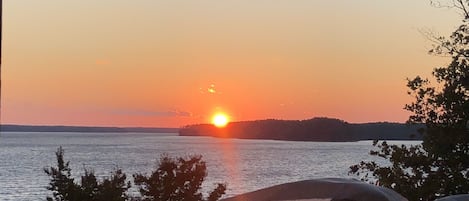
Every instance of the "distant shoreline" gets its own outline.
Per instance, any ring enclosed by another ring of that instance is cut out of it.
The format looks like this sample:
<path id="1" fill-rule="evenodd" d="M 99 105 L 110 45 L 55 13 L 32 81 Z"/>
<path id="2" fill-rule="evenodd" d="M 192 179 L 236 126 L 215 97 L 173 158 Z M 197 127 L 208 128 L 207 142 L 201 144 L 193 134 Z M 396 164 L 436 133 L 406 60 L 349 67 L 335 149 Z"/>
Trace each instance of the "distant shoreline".
<path id="1" fill-rule="evenodd" d="M 314 141 L 337 142 L 347 142 L 369 140 L 422 140 L 422 137 L 417 130 L 425 125 L 411 125 L 400 123 L 379 122 L 371 123 L 363 123 L 357 124 L 353 123 L 349 123 L 339 119 L 325 118 L 314 118 L 306 120 L 277 120 L 273 119 L 238 122 L 232 122 L 223 128 L 218 128 L 210 124 L 202 124 L 185 126 L 179 130 L 179 135 L 184 136 L 209 136 L 223 138 L 254 139 L 284 140 L 289 141 Z"/>
<path id="2" fill-rule="evenodd" d="M 171 128 L 149 127 L 102 127 L 80 126 L 47 126 L 25 125 L 17 125 L 7 124 L 5 125 L 0 125 L 0 132 L 73 132 L 94 133 L 92 132 L 101 133 L 112 133 L 110 132 L 117 133 L 178 133 L 179 128 Z"/>

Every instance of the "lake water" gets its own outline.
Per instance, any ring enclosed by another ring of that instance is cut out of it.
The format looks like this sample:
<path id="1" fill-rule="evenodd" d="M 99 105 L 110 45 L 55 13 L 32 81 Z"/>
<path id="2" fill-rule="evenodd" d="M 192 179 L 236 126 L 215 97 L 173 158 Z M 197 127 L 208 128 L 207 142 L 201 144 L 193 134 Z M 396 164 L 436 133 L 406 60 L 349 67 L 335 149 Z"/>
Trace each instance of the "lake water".
<path id="1" fill-rule="evenodd" d="M 4 201 L 13 200 L 43 200 L 51 193 L 45 189 L 49 181 L 42 168 L 56 165 L 55 152 L 60 145 L 65 149 L 65 159 L 70 161 L 74 177 L 83 173 L 83 167 L 91 168 L 100 176 L 106 176 L 117 167 L 122 168 L 129 178 L 135 173 L 149 173 L 154 167 L 161 154 L 166 153 L 172 156 L 185 156 L 193 154 L 201 154 L 207 163 L 208 174 L 203 187 L 205 191 L 213 189 L 216 183 L 223 182 L 228 184 L 227 196 L 234 195 L 282 183 L 314 178 L 335 177 L 352 177 L 347 174 L 349 166 L 364 160 L 377 160 L 368 155 L 371 145 L 371 141 L 352 142 L 301 142 L 262 140 L 223 139 L 207 137 L 194 137 L 178 136 L 174 134 L 112 133 L 26 133 L 4 132 L 0 134 L 0 200 Z"/>

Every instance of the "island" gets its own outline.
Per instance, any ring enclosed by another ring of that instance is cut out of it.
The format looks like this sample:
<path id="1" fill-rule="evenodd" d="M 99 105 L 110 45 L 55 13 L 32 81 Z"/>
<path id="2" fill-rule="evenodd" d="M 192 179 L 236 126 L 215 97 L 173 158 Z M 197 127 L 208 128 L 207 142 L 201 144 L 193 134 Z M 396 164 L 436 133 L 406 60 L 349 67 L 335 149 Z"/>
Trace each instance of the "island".
<path id="1" fill-rule="evenodd" d="M 401 123 L 380 122 L 372 123 L 349 123 L 340 119 L 326 118 L 314 118 L 306 120 L 279 120 L 273 119 L 250 121 L 232 122 L 221 128 L 215 126 L 211 124 L 201 124 L 184 126 L 179 131 L 179 135 L 184 136 L 208 136 L 224 138 L 255 139 L 264 139 L 294 141 L 323 141 L 340 142 L 370 140 L 422 140 L 422 136 L 417 131 L 425 126 L 419 124 L 413 125 Z"/>

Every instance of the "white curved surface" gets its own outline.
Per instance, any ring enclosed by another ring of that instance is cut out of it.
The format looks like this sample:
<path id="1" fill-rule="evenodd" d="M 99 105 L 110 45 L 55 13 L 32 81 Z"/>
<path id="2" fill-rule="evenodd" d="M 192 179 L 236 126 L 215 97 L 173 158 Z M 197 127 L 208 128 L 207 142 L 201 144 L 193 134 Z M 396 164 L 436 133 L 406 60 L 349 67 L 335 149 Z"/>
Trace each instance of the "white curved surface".
<path id="1" fill-rule="evenodd" d="M 323 179 L 306 180 L 278 185 L 255 191 L 224 199 L 224 201 L 284 201 L 298 200 L 305 201 L 326 200 L 337 199 L 335 200 L 346 199 L 360 201 L 374 201 L 378 200 L 383 201 L 407 201 L 407 199 L 390 189 L 369 184 L 358 180 L 337 178 L 327 178 Z"/>
<path id="2" fill-rule="evenodd" d="M 445 197 L 438 199 L 434 200 L 437 201 L 469 201 L 469 194 L 462 194 L 458 195 L 454 195 Z"/>

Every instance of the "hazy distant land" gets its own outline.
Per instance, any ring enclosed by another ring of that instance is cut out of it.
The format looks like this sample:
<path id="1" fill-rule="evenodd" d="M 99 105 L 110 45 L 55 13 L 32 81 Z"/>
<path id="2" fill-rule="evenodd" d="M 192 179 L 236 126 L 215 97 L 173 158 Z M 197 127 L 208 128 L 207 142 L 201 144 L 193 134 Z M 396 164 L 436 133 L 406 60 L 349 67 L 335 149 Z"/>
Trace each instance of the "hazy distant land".
<path id="1" fill-rule="evenodd" d="M 418 134 L 417 129 L 422 127 L 422 125 L 411 125 L 400 123 L 376 122 L 378 123 L 364 123 L 360 124 L 350 123 L 338 119 L 322 118 L 315 118 L 307 120 L 264 120 L 235 122 L 229 123 L 225 128 L 218 128 L 210 124 L 203 124 L 186 126 L 178 131 L 180 136 L 208 136 L 247 139 L 265 139 L 280 140 L 303 141 L 349 141 L 372 140 L 421 140 L 422 136 Z"/>
<path id="2" fill-rule="evenodd" d="M 208 136 L 228 138 L 253 139 L 266 139 L 296 141 L 349 141 L 372 140 L 422 140 L 422 136 L 416 131 L 422 125 L 411 125 L 400 123 L 376 122 L 378 123 L 361 123 L 363 124 L 349 123 L 339 119 L 323 118 L 314 118 L 307 120 L 273 120 L 275 119 L 236 122 L 232 122 L 223 128 L 218 128 L 211 124 L 203 124 L 191 125 L 180 128 L 160 128 L 138 127 L 95 127 L 73 126 L 44 126 L 22 125 L 0 125 L 0 131 L 5 132 L 58 132 L 109 133 L 128 133 L 132 132 L 139 133 L 179 133 L 180 136 Z"/>
<path id="3" fill-rule="evenodd" d="M 177 128 L 160 128 L 138 127 L 95 127 L 73 126 L 44 126 L 22 125 L 0 125 L 0 131 L 5 132 L 81 132 L 88 133 L 97 132 L 102 133 L 100 132 L 127 133 L 131 132 L 140 133 L 177 133 L 179 129 Z"/>

